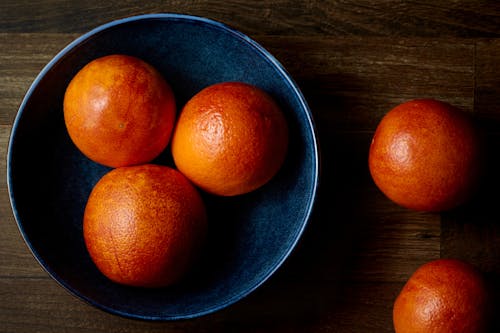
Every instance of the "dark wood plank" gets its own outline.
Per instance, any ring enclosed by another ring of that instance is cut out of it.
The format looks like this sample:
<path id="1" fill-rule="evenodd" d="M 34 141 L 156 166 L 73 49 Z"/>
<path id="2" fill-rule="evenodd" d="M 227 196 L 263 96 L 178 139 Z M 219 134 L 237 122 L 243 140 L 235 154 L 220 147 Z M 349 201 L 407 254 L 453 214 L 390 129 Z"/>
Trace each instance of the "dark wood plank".
<path id="1" fill-rule="evenodd" d="M 475 83 L 475 112 L 483 119 L 487 119 L 492 130 L 500 133 L 500 111 L 498 107 L 500 104 L 500 77 L 498 74 L 500 67 L 499 61 L 500 57 L 500 40 L 494 39 L 482 39 L 477 41 L 475 53 L 475 70 L 476 74 Z"/>
<path id="2" fill-rule="evenodd" d="M 416 98 L 437 98 L 453 104 L 467 111 L 472 111 L 474 98 L 473 80 L 474 76 L 474 41 L 459 39 L 352 38 L 276 37 L 256 36 L 256 39 L 269 49 L 292 75 L 304 92 L 318 123 L 331 130 L 360 130 L 373 131 L 382 117 L 392 108 L 404 101 Z"/>
<path id="3" fill-rule="evenodd" d="M 70 42 L 78 36 L 78 34 L 18 34 L 0 33 L 0 78 L 0 101 L 0 125 L 11 125 L 24 96 L 33 81 L 46 64 L 63 48 Z"/>
<path id="4" fill-rule="evenodd" d="M 496 303 L 495 307 L 500 309 L 500 230 L 498 206 L 498 189 L 500 185 L 500 176 L 498 172 L 500 168 L 500 158 L 498 154 L 500 147 L 500 111 L 498 107 L 500 100 L 500 81 L 498 74 L 500 67 L 500 44 L 498 40 L 481 40 L 477 41 L 475 53 L 475 87 L 474 110 L 484 134 L 484 141 L 486 165 L 481 185 L 475 197 L 468 203 L 459 209 L 443 214 L 441 240 L 441 256 L 463 259 L 475 265 L 484 272 L 491 286 L 491 293 Z M 500 319 L 496 318 L 492 332 L 500 332 Z"/>
<path id="5" fill-rule="evenodd" d="M 83 32 L 111 20 L 139 14 L 158 12 L 168 12 L 183 13 L 209 17 L 229 24 L 247 33 L 253 34 L 300 35 L 373 36 L 470 37 L 499 37 L 500 15 L 500 5 L 494 1 L 457 1 L 449 0 L 436 2 L 422 1 L 340 1 L 336 0 L 322 1 L 305 1 L 277 0 L 264 2 L 243 0 L 227 1 L 149 1 L 145 2 L 125 1 L 96 1 L 70 2 L 58 0 L 39 1 L 35 3 L 28 1 L 5 0 L 0 15 L 0 30 L 15 32 Z"/>
<path id="6" fill-rule="evenodd" d="M 1 156 L 0 163 L 0 185 L 4 190 L 7 186 L 6 175 L 7 153 L 9 137 L 10 137 L 11 127 L 10 125 L 6 125 L 0 124 L 0 158 Z"/>
<path id="7" fill-rule="evenodd" d="M 47 277 L 47 274 L 36 261 L 23 240 L 10 210 L 9 201 L 6 191 L 2 190 L 0 193 L 1 206 L 0 204 L 0 226 L 2 230 L 0 234 L 0 278 L 7 277 L 16 277 L 20 278 L 33 277 Z"/>
<path id="8" fill-rule="evenodd" d="M 8 279 L 2 278 L 0 282 L 1 296 L 3 300 L 11 300 L 7 303 L 3 301 L 0 307 L 0 319 L 2 323 L 2 332 L 29 332 L 52 331 L 85 332 L 133 332 L 139 330 L 145 332 L 184 332 L 177 324 L 165 325 L 129 320 L 102 312 L 78 300 L 64 290 L 52 280 L 45 278 Z M 196 332 L 204 332 L 203 328 L 197 331 L 195 323 L 189 323 L 185 326 Z"/>
<path id="9" fill-rule="evenodd" d="M 319 294 L 316 287 L 309 286 L 309 290 L 298 284 L 283 284 L 274 288 L 264 288 L 246 299 L 225 310 L 199 318 L 180 322 L 152 323 L 123 318 L 100 311 L 76 299 L 51 280 L 43 278 L 39 279 L 10 279 L 0 278 L 0 298 L 9 302 L 0 302 L 1 332 L 85 332 L 137 332 L 194 333 L 217 332 L 225 333 L 238 332 L 353 332 L 392 332 L 391 317 L 392 302 L 402 286 L 400 283 L 384 284 L 362 283 L 346 284 L 340 293 L 324 292 Z"/>

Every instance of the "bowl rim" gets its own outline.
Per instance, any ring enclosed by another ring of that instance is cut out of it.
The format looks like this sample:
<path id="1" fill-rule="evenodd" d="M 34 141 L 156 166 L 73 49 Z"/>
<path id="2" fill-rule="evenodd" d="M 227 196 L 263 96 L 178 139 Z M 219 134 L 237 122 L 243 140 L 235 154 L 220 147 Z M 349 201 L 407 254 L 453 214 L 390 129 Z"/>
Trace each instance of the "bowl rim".
<path id="1" fill-rule="evenodd" d="M 7 186 L 11 208 L 19 231 L 25 243 L 36 260 L 52 279 L 74 296 L 97 308 L 109 313 L 127 318 L 154 321 L 166 321 L 190 319 L 203 316 L 225 308 L 241 300 L 261 286 L 280 268 L 296 247 L 311 217 L 318 194 L 320 171 L 320 156 L 317 132 L 311 111 L 303 95 L 295 81 L 276 58 L 261 45 L 248 36 L 224 23 L 208 18 L 189 14 L 169 13 L 152 13 L 127 17 L 110 21 L 100 25 L 84 33 L 69 43 L 52 58 L 43 68 L 35 78 L 26 93 L 19 107 L 11 128 L 7 151 Z M 218 303 L 204 310 L 182 315 L 143 315 L 119 310 L 102 304 L 76 290 L 48 266 L 38 252 L 32 245 L 30 240 L 24 229 L 17 207 L 13 187 L 12 153 L 15 135 L 26 106 L 32 95 L 40 82 L 57 63 L 77 46 L 101 32 L 117 26 L 145 20 L 162 20 L 179 21 L 203 24 L 222 30 L 234 38 L 248 45 L 256 51 L 278 71 L 283 79 L 287 81 L 305 114 L 307 126 L 311 133 L 314 167 L 312 171 L 312 184 L 308 199 L 308 204 L 305 208 L 304 221 L 294 237 L 290 247 L 283 253 L 275 265 L 254 285 L 229 298 L 224 302 Z"/>

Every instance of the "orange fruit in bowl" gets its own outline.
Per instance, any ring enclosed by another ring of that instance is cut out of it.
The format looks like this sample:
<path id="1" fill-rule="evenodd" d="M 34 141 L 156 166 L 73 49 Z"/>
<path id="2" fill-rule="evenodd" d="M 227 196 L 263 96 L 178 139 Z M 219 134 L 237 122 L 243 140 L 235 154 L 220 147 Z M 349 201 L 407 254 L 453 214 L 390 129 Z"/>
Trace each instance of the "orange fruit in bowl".
<path id="1" fill-rule="evenodd" d="M 138 58 L 124 55 L 110 55 L 93 60 L 81 69 L 72 79 L 65 92 L 63 105 L 65 122 L 70 138 L 83 154 L 95 162 L 112 167 L 135 165 L 150 162 L 163 151 L 169 142 L 175 119 L 175 98 L 169 85 L 157 70 L 147 63 Z"/>
<path id="2" fill-rule="evenodd" d="M 195 187 L 179 172 L 169 167 L 149 164 L 116 168 L 103 176 L 97 183 L 91 192 L 84 213 L 83 231 L 85 243 L 91 258 L 99 270 L 112 281 L 127 285 L 143 287 L 160 287 L 170 285 L 180 280 L 187 272 L 194 262 L 205 239 L 207 224 L 205 206 Z"/>
<path id="3" fill-rule="evenodd" d="M 264 185 L 278 172 L 285 159 L 288 143 L 288 127 L 283 113 L 275 101 L 263 90 L 255 86 L 240 82 L 225 82 L 212 85 L 202 90 L 190 99 L 181 111 L 173 134 L 171 150 L 175 164 L 180 171 L 196 185 L 205 191 L 216 195 L 231 196 L 247 193 Z"/>
<path id="4" fill-rule="evenodd" d="M 469 199 L 477 185 L 481 167 L 481 156 L 478 135 L 471 120 L 467 115 L 450 104 L 430 99 L 420 99 L 406 102 L 399 105 L 386 114 L 377 127 L 369 151 L 369 167 L 373 180 L 380 190 L 391 200 L 404 207 L 421 211 L 445 211 L 456 207 Z"/>
<path id="5" fill-rule="evenodd" d="M 485 281 L 481 273 L 471 264 L 455 259 L 439 259 L 423 265 L 415 271 L 403 288 L 395 301 L 393 309 L 393 322 L 396 333 L 486 333 L 490 324 L 491 306 Z"/>

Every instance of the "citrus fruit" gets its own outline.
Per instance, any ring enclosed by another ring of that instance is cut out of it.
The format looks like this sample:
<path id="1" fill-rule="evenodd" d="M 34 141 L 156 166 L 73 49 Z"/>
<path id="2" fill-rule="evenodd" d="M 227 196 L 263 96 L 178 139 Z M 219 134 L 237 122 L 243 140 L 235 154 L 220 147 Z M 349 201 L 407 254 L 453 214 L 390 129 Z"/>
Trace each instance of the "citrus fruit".
<path id="1" fill-rule="evenodd" d="M 145 287 L 159 287 L 173 284 L 185 274 L 194 261 L 206 235 L 207 224 L 204 203 L 194 186 L 179 172 L 169 167 L 150 164 L 116 168 L 103 176 L 97 183 L 90 194 L 84 213 L 83 231 L 85 243 L 92 260 L 103 274 L 113 281 L 127 285 Z"/>
<path id="2" fill-rule="evenodd" d="M 440 259 L 425 264 L 416 270 L 406 283 L 395 301 L 393 309 L 393 320 L 396 333 L 482 333 L 487 332 L 490 310 L 487 287 L 481 273 L 473 266 L 465 262 L 453 259 Z"/>
<path id="3" fill-rule="evenodd" d="M 95 162 L 112 167 L 135 165 L 150 162 L 163 151 L 169 142 L 175 119 L 175 100 L 170 86 L 156 69 L 138 58 L 124 55 L 110 55 L 93 60 L 85 66 L 73 77 L 66 90 L 63 104 L 65 124 L 71 139 L 83 154 Z"/>
<path id="4" fill-rule="evenodd" d="M 210 193 L 225 196 L 237 195 L 253 191 L 266 183 L 277 173 L 284 161 L 288 143 L 288 129 L 285 117 L 277 104 L 268 94 L 258 87 L 240 82 L 223 82 L 203 89 L 189 100 L 181 112 L 172 139 L 172 154 L 177 168 L 198 187 Z"/>
<path id="5" fill-rule="evenodd" d="M 419 211 L 442 211 L 451 209 L 465 202 L 471 195 L 478 182 L 480 166 L 480 148 L 478 136 L 471 119 L 458 109 L 449 104 L 440 101 L 428 99 L 420 99 L 406 102 L 397 106 L 385 115 L 376 129 L 369 151 L 369 168 L 374 182 L 387 197 L 402 206 Z"/>

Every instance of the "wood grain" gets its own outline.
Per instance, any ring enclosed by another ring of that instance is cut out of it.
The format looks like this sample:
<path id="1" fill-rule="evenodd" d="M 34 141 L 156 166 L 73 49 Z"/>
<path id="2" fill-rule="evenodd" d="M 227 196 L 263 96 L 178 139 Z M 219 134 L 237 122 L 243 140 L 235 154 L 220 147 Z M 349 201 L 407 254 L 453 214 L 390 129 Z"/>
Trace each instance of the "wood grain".
<path id="1" fill-rule="evenodd" d="M 194 0 L 186 1 L 161 1 L 157 0 L 144 2 L 128 1 L 75 1 L 71 2 L 59 0 L 28 1 L 4 0 L 0 18 L 0 30 L 6 32 L 84 32 L 113 19 L 146 13 L 165 12 L 183 13 L 209 17 L 228 24 L 248 34 L 288 35 L 381 36 L 462 37 L 499 37 L 500 5 L 495 1 L 460 1 L 448 0 L 436 2 L 422 1 L 399 1 L 393 0 L 375 1 L 371 0 L 355 1 L 330 0 L 324 1 L 309 0 L 305 1 L 282 0 L 264 1 L 207 1 Z"/>
<path id="2" fill-rule="evenodd" d="M 493 127 L 492 131 L 498 131 L 498 123 L 500 120 L 500 111 L 498 107 L 500 104 L 500 95 L 498 94 L 500 83 L 500 76 L 498 75 L 500 54 L 500 41 L 497 39 L 482 39 L 477 41 L 475 53 L 475 70 L 476 74 L 475 85 L 475 110 L 483 119 L 487 119 Z"/>
<path id="3" fill-rule="evenodd" d="M 52 34 L 48 33 L 32 34 L 24 34 L 26 33 L 15 34 L 3 33 L 0 29 L 0 78 L 0 101 L 0 124 L 5 125 L 11 125 L 19 107 L 25 94 L 33 81 L 46 64 L 62 49 L 69 43 L 79 35 L 77 34 Z"/>
<path id="4" fill-rule="evenodd" d="M 263 37 L 254 37 L 272 52 L 298 82 L 307 98 L 319 124 L 339 131 L 356 130 L 373 131 L 384 114 L 401 102 L 411 99 L 424 97 L 441 99 L 470 112 L 473 108 L 474 98 L 474 42 L 470 40 L 456 39 L 384 38 L 282 37 Z"/>
<path id="5" fill-rule="evenodd" d="M 496 309 L 500 309 L 500 228 L 498 206 L 498 189 L 500 185 L 500 176 L 498 172 L 500 165 L 500 157 L 498 153 L 500 149 L 500 111 L 498 107 L 500 100 L 500 80 L 498 74 L 500 67 L 500 44 L 498 40 L 482 39 L 475 44 L 474 95 L 474 111 L 484 135 L 485 159 L 485 168 L 481 185 L 472 201 L 461 208 L 443 215 L 441 239 L 441 256 L 462 259 L 472 263 L 484 272 L 491 286 L 491 293 L 494 299 Z M 496 318 L 492 332 L 500 332 L 500 318 Z"/>
<path id="6" fill-rule="evenodd" d="M 230 308 L 214 314 L 189 321 L 166 323 L 150 323 L 122 318 L 98 310 L 76 299 L 51 280 L 42 278 L 40 279 L 0 279 L 1 298 L 10 300 L 10 307 L 1 306 L 2 332 L 18 332 L 21 326 L 24 332 L 54 331 L 61 332 L 177 332 L 189 332 L 194 333 L 217 332 L 225 333 L 236 332 L 350 332 L 354 326 L 362 331 L 391 332 L 392 328 L 384 323 L 390 321 L 390 304 L 401 287 L 401 284 L 379 284 L 357 283 L 344 286 L 341 295 L 327 292 L 318 295 L 317 287 L 301 290 L 298 297 L 291 297 L 290 291 L 302 286 L 298 284 L 273 285 L 272 289 L 266 287 Z M 373 318 L 375 312 L 384 313 L 383 318 Z M 355 307 L 359 311 L 351 311 Z"/>
<path id="7" fill-rule="evenodd" d="M 441 257 L 455 257 L 470 261 L 485 272 L 500 309 L 500 230 L 497 193 L 500 186 L 500 109 L 500 61 L 500 4 L 495 1 L 397 1 L 393 0 L 333 1 L 203 1 L 73 1 L 39 0 L 34 2 L 5 0 L 0 6 L 0 217 L 0 332 L 193 332 L 393 332 L 391 314 L 393 301 L 408 277 L 423 263 Z M 57 52 L 82 33 L 109 20 L 150 12 L 179 12 L 209 17 L 226 23 L 246 33 L 275 55 L 300 86 L 313 112 L 320 142 L 322 163 L 320 194 L 313 216 L 296 250 L 272 278 L 254 293 L 227 309 L 198 319 L 167 323 L 151 323 L 121 318 L 101 311 L 75 298 L 50 278 L 31 255 L 17 227 L 11 211 L 6 184 L 6 158 L 8 141 L 15 115 L 25 93 L 40 71 Z M 419 213 L 398 207 L 383 195 L 372 182 L 367 165 L 368 150 L 373 132 L 385 113 L 401 101 L 420 97 L 431 97 L 445 100 L 475 115 L 485 135 L 486 168 L 480 189 L 472 201 L 460 208 L 443 214 Z M 492 332 L 500 332 L 500 325 L 496 322 Z"/>

